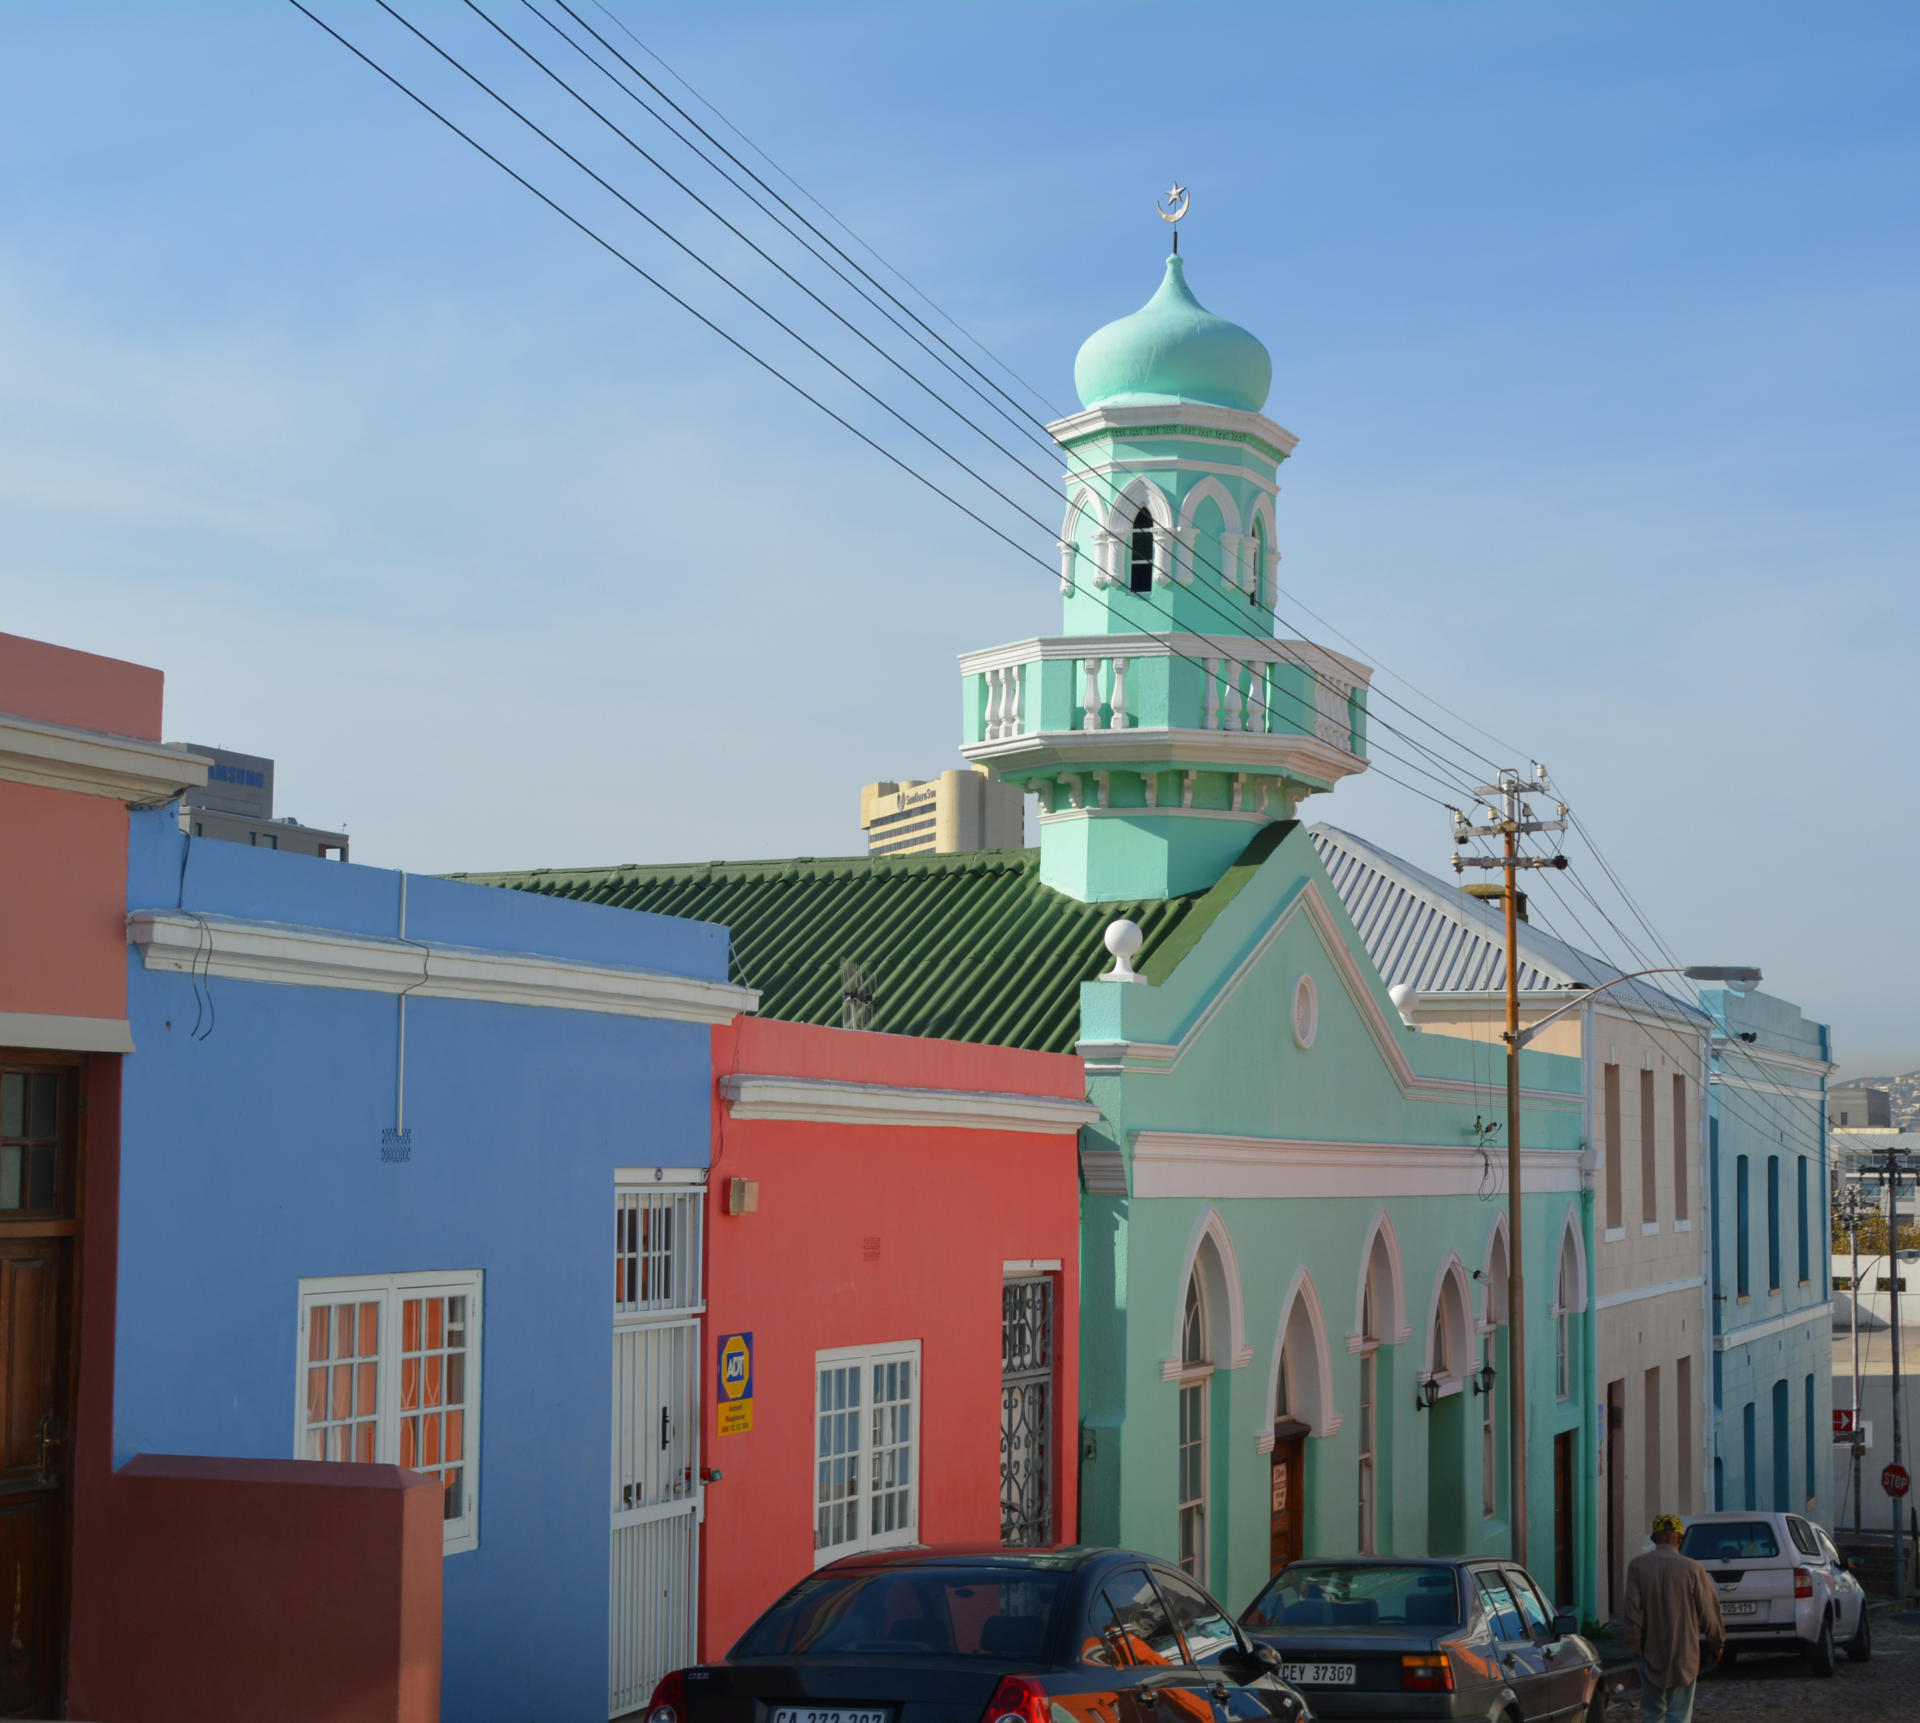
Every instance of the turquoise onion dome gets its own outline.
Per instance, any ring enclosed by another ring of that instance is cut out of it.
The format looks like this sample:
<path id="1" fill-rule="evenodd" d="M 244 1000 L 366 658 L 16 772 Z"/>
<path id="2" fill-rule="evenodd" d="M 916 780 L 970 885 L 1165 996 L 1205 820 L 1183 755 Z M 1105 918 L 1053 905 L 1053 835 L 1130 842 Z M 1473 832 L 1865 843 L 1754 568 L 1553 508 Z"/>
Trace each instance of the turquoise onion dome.
<path id="1" fill-rule="evenodd" d="M 1254 412 L 1263 408 L 1272 382 L 1272 362 L 1266 347 L 1250 332 L 1205 310 L 1195 299 L 1184 278 L 1182 258 L 1176 253 L 1168 258 L 1165 278 L 1151 300 L 1136 312 L 1101 327 L 1083 343 L 1075 362 L 1075 385 L 1084 407 L 1151 405 L 1183 400 Z"/>

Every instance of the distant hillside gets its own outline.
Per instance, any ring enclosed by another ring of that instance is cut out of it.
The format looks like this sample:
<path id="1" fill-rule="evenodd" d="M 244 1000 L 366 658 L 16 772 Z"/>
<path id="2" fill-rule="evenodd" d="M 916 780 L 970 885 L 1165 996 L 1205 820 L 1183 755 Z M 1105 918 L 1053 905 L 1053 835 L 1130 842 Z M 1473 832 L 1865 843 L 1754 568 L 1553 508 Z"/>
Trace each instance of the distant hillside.
<path id="1" fill-rule="evenodd" d="M 1920 1070 L 1893 1077 L 1867 1077 L 1854 1080 L 1859 1084 L 1888 1091 L 1893 1122 L 1896 1128 L 1905 1131 L 1920 1130 Z"/>

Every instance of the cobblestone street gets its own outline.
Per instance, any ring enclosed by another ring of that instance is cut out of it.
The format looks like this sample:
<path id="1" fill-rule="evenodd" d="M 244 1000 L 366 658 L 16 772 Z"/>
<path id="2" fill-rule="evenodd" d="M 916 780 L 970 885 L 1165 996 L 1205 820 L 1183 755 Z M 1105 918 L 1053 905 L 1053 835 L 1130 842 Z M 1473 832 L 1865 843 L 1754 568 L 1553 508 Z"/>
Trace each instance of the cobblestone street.
<path id="1" fill-rule="evenodd" d="M 1815 1678 L 1797 1657 L 1755 1655 L 1705 1677 L 1699 1689 L 1694 1715 L 1699 1723 L 1815 1723 L 1910 1723 L 1920 1715 L 1920 1695 L 1915 1692 L 1920 1676 L 1920 1626 L 1897 1624 L 1888 1612 L 1876 1612 L 1873 1621 L 1874 1655 L 1864 1666 L 1843 1660 L 1832 1679 Z M 1640 1714 L 1638 1690 L 1621 1695 L 1609 1708 L 1610 1723 L 1626 1723 Z"/>

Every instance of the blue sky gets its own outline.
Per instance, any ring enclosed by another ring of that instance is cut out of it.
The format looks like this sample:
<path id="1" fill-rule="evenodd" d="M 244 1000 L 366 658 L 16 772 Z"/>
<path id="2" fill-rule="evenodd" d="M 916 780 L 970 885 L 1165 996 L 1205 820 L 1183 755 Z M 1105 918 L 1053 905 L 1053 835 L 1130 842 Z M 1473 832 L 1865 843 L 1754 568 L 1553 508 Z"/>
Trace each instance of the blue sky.
<path id="1" fill-rule="evenodd" d="M 1503 760 L 1544 759 L 1654 923 L 1685 960 L 1759 962 L 1776 988 L 1831 1022 L 1848 1073 L 1920 1066 L 1911 909 L 1914 584 L 1920 12 L 1896 5 L 642 6 L 610 8 L 840 217 L 1062 408 L 1079 340 L 1153 291 L 1166 241 L 1151 199 L 1176 175 L 1195 191 L 1183 245 L 1199 298 L 1262 336 L 1276 361 L 1270 413 L 1302 438 L 1283 476 L 1280 537 L 1292 620 L 1443 700 L 1447 731 Z M 358 858 L 431 870 L 855 851 L 858 784 L 957 764 L 957 651 L 1057 627 L 1056 585 L 678 312 L 285 6 L 13 5 L 0 16 L 0 627 L 164 667 L 171 735 L 275 755 L 284 812 L 352 829 Z M 724 325 L 765 350 L 905 460 L 940 463 L 366 4 L 311 0 L 317 10 Z M 962 436 L 453 0 L 394 0 L 409 17 L 945 442 Z M 1377 776 L 1308 807 L 1432 867 L 1449 853 L 1442 810 Z M 484 4 L 557 67 L 566 53 L 518 0 Z M 686 157 L 626 105 L 621 122 L 678 172 Z M 1046 562 L 1050 533 L 988 504 Z M 983 455 L 1043 518 L 1059 505 Z M 1579 845 L 1575 865 L 1629 927 Z M 657 74 L 586 0 L 576 8 Z"/>

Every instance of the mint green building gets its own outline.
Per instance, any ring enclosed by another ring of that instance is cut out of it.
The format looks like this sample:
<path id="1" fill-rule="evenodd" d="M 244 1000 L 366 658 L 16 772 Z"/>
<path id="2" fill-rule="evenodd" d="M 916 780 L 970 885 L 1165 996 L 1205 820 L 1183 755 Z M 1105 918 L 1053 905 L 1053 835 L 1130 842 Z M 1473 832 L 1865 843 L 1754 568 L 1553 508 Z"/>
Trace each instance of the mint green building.
<path id="1" fill-rule="evenodd" d="M 1084 1541 L 1126 1544 L 1179 1560 L 1238 1610 L 1288 1553 L 1509 1551 L 1507 1221 L 1500 1060 L 1469 1040 L 1414 1031 L 1396 1009 L 1295 811 L 1367 765 L 1367 666 L 1274 632 L 1277 474 L 1296 438 L 1263 414 L 1272 364 L 1257 338 L 1198 305 L 1175 257 L 1150 304 L 1093 335 L 1075 368 L 1085 410 L 1050 427 L 1066 458 L 1067 508 L 1060 541 L 1063 632 L 963 656 L 963 754 L 1039 799 L 1039 851 L 616 867 L 486 876 L 505 886 L 725 924 L 763 1016 L 1082 1054 L 1101 1122 L 1083 1132 L 1079 1426 L 1049 1459 Z M 1564 1603 L 1594 1615 L 1591 1578 L 1590 1281 L 1577 1060 L 1528 1052 L 1523 1062 L 1530 1410 L 1530 1566 Z M 938 1424 L 912 1464 L 938 1465 Z"/>
<path id="2" fill-rule="evenodd" d="M 1039 797 L 1040 878 L 1056 892 L 1090 903 L 1192 898 L 1180 925 L 1130 974 L 1131 928 L 1110 929 L 1113 969 L 1080 987 L 1079 1047 L 1103 1122 L 1083 1139 L 1081 1536 L 1174 1556 L 1235 1608 L 1249 1601 L 1277 1561 L 1298 1552 L 1497 1552 L 1509 1550 L 1505 1156 L 1483 1152 L 1484 1124 L 1505 1112 L 1500 1059 L 1468 1041 L 1415 1032 L 1397 1011 L 1294 811 L 1366 765 L 1368 667 L 1274 631 L 1277 473 L 1297 439 L 1263 414 L 1272 365 L 1259 340 L 1197 304 L 1176 255 L 1149 304 L 1092 335 L 1075 365 L 1084 411 L 1049 427 L 1067 457 L 1067 512 L 1060 541 L 1063 633 L 963 656 L 965 755 Z M 1528 1053 L 1523 1073 L 1528 1192 L 1531 1567 L 1568 1604 L 1593 1614 L 1584 1375 L 1570 1352 L 1583 1344 L 1586 1274 L 1570 1304 L 1553 1265 L 1587 1260 L 1578 1061 Z"/>

